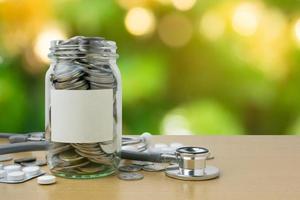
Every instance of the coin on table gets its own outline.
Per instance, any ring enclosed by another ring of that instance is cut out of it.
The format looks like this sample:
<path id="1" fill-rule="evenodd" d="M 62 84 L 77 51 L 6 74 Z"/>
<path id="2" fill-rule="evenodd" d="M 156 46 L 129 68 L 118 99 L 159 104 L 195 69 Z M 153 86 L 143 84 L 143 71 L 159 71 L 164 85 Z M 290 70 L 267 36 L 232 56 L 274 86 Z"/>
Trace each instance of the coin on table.
<path id="1" fill-rule="evenodd" d="M 119 169 L 119 171 L 126 172 L 136 172 L 141 170 L 143 168 L 141 166 L 135 165 L 123 165 L 125 166 L 121 166 L 117 169 Z"/>
<path id="2" fill-rule="evenodd" d="M 133 165 L 143 166 L 150 165 L 154 163 L 147 161 L 142 161 L 134 160 L 131 162 Z"/>
<path id="3" fill-rule="evenodd" d="M 142 180 L 144 178 L 143 174 L 134 172 L 135 173 L 121 172 L 123 173 L 119 173 L 118 176 L 119 179 L 129 181 L 138 180 Z"/>
<path id="4" fill-rule="evenodd" d="M 153 164 L 144 166 L 141 168 L 145 171 L 152 172 L 157 172 L 165 170 L 165 168 L 166 168 L 164 164 L 155 163 Z"/>
<path id="5" fill-rule="evenodd" d="M 21 162 L 20 164 L 23 166 L 43 166 L 47 165 L 47 164 L 46 160 L 35 160 L 37 161 L 27 162 Z"/>
<path id="6" fill-rule="evenodd" d="M 177 164 L 172 164 L 168 166 L 167 165 L 166 170 L 174 170 L 179 168 L 179 165 Z"/>
<path id="7" fill-rule="evenodd" d="M 36 161 L 36 158 L 34 157 L 24 157 L 22 158 L 14 159 L 15 164 L 16 163 L 27 162 L 31 162 Z"/>

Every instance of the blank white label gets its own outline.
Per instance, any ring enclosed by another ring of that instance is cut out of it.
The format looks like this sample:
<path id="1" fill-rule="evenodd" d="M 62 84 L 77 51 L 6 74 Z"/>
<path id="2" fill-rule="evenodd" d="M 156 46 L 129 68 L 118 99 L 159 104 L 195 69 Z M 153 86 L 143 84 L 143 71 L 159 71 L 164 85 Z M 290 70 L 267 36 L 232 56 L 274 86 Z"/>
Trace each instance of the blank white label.
<path id="1" fill-rule="evenodd" d="M 55 142 L 76 143 L 90 143 L 107 141 L 113 139 L 113 89 L 105 89 L 103 90 L 51 90 L 51 140 Z"/>

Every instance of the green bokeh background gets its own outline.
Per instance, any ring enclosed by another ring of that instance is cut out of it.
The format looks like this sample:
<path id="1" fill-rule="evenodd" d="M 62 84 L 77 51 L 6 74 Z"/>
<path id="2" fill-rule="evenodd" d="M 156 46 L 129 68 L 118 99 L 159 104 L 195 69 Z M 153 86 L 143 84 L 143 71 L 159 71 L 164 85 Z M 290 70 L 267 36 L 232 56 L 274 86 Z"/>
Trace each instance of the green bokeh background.
<path id="1" fill-rule="evenodd" d="M 261 43 L 260 32 L 251 37 L 242 36 L 235 32 L 228 21 L 232 9 L 245 1 L 222 0 L 218 1 L 207 0 L 197 1 L 189 11 L 178 10 L 171 3 L 163 4 L 156 0 L 131 1 L 77 0 L 46 0 L 38 3 L 33 0 L 1 0 L 0 6 L 0 132 L 16 132 L 39 131 L 44 129 L 44 77 L 48 64 L 40 60 L 33 50 L 35 42 L 44 26 L 54 23 L 63 29 L 68 38 L 76 35 L 93 36 L 101 36 L 117 42 L 119 56 L 118 64 L 123 78 L 123 134 L 139 134 L 146 131 L 155 134 L 259 134 L 300 134 L 300 72 L 299 68 L 300 58 L 300 47 L 291 35 L 295 22 L 300 16 L 300 2 L 291 0 L 285 1 L 270 0 L 260 1 L 248 1 L 263 5 L 263 11 L 275 10 L 285 18 L 286 27 L 281 36 L 268 47 Z M 168 46 L 160 37 L 158 33 L 159 24 L 164 17 L 174 13 L 187 18 L 192 26 L 192 36 L 185 45 L 178 47 Z M 128 11 L 135 7 L 143 7 L 149 9 L 156 17 L 156 26 L 154 32 L 145 36 L 133 36 L 125 27 L 124 20 Z M 224 11 L 226 24 L 223 35 L 215 41 L 211 41 L 199 32 L 198 24 L 205 13 L 215 9 Z M 283 62 L 276 62 L 264 57 L 259 53 L 262 46 L 275 55 L 280 55 Z M 253 51 L 252 43 L 256 45 L 258 53 L 248 53 Z M 281 46 L 283 42 L 286 47 L 282 50 Z M 124 8 L 124 1 L 129 6 Z"/>

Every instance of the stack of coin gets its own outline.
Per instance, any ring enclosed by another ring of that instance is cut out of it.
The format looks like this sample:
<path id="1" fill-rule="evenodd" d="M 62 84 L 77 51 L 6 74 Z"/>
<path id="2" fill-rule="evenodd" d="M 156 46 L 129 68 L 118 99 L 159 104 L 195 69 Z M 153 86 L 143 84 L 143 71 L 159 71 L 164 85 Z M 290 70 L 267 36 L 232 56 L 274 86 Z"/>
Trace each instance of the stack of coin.
<path id="1" fill-rule="evenodd" d="M 115 49 L 115 44 L 98 37 L 89 37 L 89 38 L 78 36 L 65 41 L 56 41 L 55 51 L 52 51 L 52 56 L 56 56 L 56 63 L 51 77 L 52 87 L 59 90 L 91 90 L 95 89 L 99 90 L 104 89 L 113 89 L 114 101 L 113 113 L 114 119 L 114 138 L 116 137 L 116 133 L 115 126 L 117 121 L 116 94 L 117 82 L 113 71 L 110 62 L 111 57 L 116 56 Z M 48 156 L 51 156 L 50 168 L 54 171 L 68 171 L 79 174 L 94 173 L 105 169 L 102 166 L 112 165 L 116 151 L 116 140 L 109 141 L 97 143 L 71 143 L 73 144 L 54 143 L 54 145 Z"/>

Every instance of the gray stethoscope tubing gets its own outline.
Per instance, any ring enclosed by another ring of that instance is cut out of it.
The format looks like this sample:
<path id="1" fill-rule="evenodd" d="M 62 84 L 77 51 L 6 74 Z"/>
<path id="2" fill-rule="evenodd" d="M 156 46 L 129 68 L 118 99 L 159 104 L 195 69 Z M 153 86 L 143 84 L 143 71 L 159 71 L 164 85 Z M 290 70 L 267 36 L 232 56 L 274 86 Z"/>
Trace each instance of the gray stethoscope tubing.
<path id="1" fill-rule="evenodd" d="M 44 136 L 44 132 L 34 132 L 25 134 L 7 133 L 0 133 L 0 138 L 6 138 L 9 140 L 10 144 L 8 144 L 0 145 L 0 155 L 2 154 L 15 153 L 27 151 L 37 151 L 46 150 L 48 149 L 50 144 L 46 141 L 45 140 Z M 123 136 L 122 139 L 122 146 L 134 145 L 138 145 L 137 150 L 138 151 L 140 152 L 146 150 L 148 146 L 148 143 L 144 137 L 129 137 Z"/>
<path id="2" fill-rule="evenodd" d="M 5 154 L 11 153 L 15 153 L 29 151 L 40 151 L 47 150 L 50 146 L 49 142 L 45 141 L 38 141 L 36 142 L 20 142 L 0 145 L 0 155 Z M 166 154 L 158 153 L 148 153 L 125 150 L 121 150 L 121 158 L 125 159 L 136 160 L 146 161 L 155 162 L 168 162 L 172 160 L 175 160 L 175 156 L 168 156 L 171 157 L 170 160 Z M 130 144 L 136 144 L 134 143 L 136 142 L 132 143 Z M 129 145 L 128 142 L 127 145 Z"/>
<path id="3" fill-rule="evenodd" d="M 121 158 L 124 159 L 142 161 L 146 161 L 160 163 L 171 163 L 176 162 L 176 156 L 172 154 L 161 153 L 157 152 L 139 152 L 127 150 L 122 150 L 121 153 Z"/>
<path id="4" fill-rule="evenodd" d="M 26 142 L 16 143 L 6 144 L 0 145 L 0 155 L 5 154 L 22 152 L 29 151 L 43 151 L 48 149 L 49 145 L 50 144 L 46 141 L 41 141 L 37 142 Z"/>
<path id="5" fill-rule="evenodd" d="M 24 134 L 20 133 L 21 134 L 15 133 L 0 133 L 0 138 L 6 138 L 8 139 L 10 143 L 18 143 L 32 141 L 45 141 L 44 136 L 44 132 L 31 132 L 33 133 L 28 133 Z"/>
<path id="6" fill-rule="evenodd" d="M 147 161 L 161 163 L 176 163 L 177 165 L 172 167 L 166 168 L 165 173 L 169 177 L 178 179 L 183 180 L 207 180 L 216 178 L 220 175 L 219 169 L 213 166 L 206 166 L 206 160 L 208 160 L 210 153 L 208 149 L 201 147 L 181 147 L 176 150 L 174 154 L 163 153 L 157 152 L 139 152 L 141 148 L 138 148 L 138 151 L 121 150 L 120 155 L 121 158 L 130 160 Z M 0 145 L 0 154 L 14 153 L 28 151 L 38 151 L 47 150 L 50 146 L 49 142 L 45 141 L 43 137 L 34 137 L 33 136 L 34 140 L 29 140 L 30 136 L 26 134 L 17 136 L 13 134 L 0 134 L 0 137 L 5 138 L 9 138 L 11 144 Z M 147 149 L 148 144 L 145 138 L 142 137 L 138 138 L 126 137 L 122 137 L 122 146 L 130 145 L 134 145 L 142 143 L 142 149 Z"/>
<path id="7" fill-rule="evenodd" d="M 49 144 L 44 138 L 44 132 L 33 132 L 31 133 L 22 134 L 12 133 L 0 133 L 0 138 L 6 138 L 9 140 L 10 144 L 4 144 L 0 145 L 0 155 L 5 154 L 11 153 L 15 153 L 29 151 L 40 151 L 47 150 L 49 146 Z"/>

